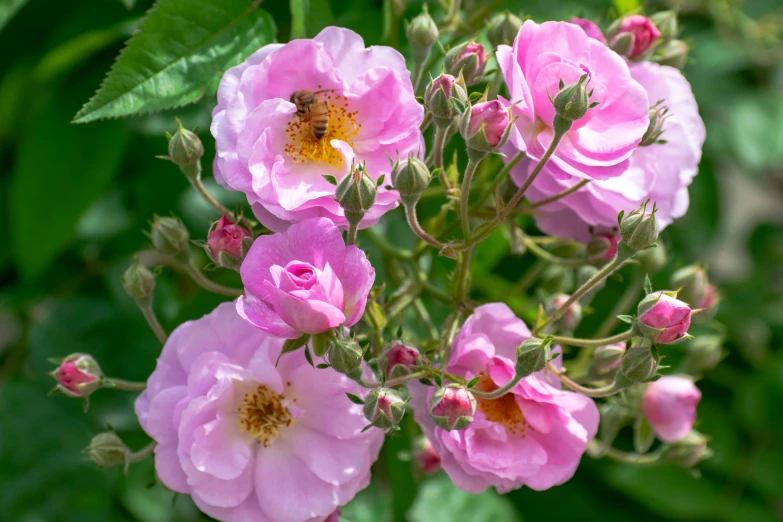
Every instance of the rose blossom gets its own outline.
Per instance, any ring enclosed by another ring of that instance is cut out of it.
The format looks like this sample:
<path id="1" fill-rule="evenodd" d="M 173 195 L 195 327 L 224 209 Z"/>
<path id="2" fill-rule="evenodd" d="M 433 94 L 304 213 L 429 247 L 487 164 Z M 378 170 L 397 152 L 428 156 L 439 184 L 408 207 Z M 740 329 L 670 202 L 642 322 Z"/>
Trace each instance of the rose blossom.
<path id="1" fill-rule="evenodd" d="M 595 435 L 600 417 L 593 400 L 578 394 L 562 390 L 541 371 L 525 378 L 507 394 L 500 398 L 491 400 L 478 398 L 473 422 L 462 431 L 446 431 L 435 426 L 429 415 L 428 402 L 435 390 L 416 382 L 409 384 L 415 418 L 441 458 L 443 467 L 457 487 L 476 494 L 494 485 L 501 494 L 525 485 L 535 490 L 543 490 L 567 481 L 574 473 L 587 444 Z M 513 378 L 517 346 L 530 337 L 529 328 L 503 303 L 492 303 L 478 307 L 466 321 L 454 340 L 447 372 L 470 379 L 480 375 L 477 389 L 490 392 Z"/>
<path id="2" fill-rule="evenodd" d="M 355 246 L 346 246 L 340 231 L 328 218 L 312 218 L 293 225 L 287 231 L 256 238 L 241 267 L 240 274 L 247 293 L 237 301 L 237 308 L 241 316 L 268 334 L 285 338 L 296 338 L 304 334 L 318 334 L 341 325 L 352 326 L 362 317 L 369 292 L 376 274 L 363 252 Z"/>
<path id="3" fill-rule="evenodd" d="M 588 19 L 573 17 L 569 22 L 582 28 L 588 37 L 592 38 L 602 43 L 602 44 L 606 44 L 606 40 L 599 26 L 592 21 Z"/>
<path id="4" fill-rule="evenodd" d="M 705 128 L 689 83 L 677 69 L 648 62 L 642 62 L 630 65 L 631 74 L 646 90 L 652 103 L 662 100 L 669 109 L 668 116 L 664 121 L 662 138 L 666 143 L 637 148 L 631 157 L 629 169 L 621 176 L 608 180 L 593 180 L 576 192 L 537 209 L 537 225 L 543 231 L 549 234 L 587 242 L 591 238 L 590 227 L 615 227 L 619 211 L 629 212 L 648 198 L 658 206 L 656 216 L 661 230 L 675 219 L 684 215 L 688 207 L 688 187 L 697 173 L 705 137 Z M 580 178 L 557 179 L 540 175 L 525 194 L 533 203 L 557 194 L 579 182 Z M 524 159 L 510 173 L 516 184 L 522 185 L 535 163 Z"/>
<path id="5" fill-rule="evenodd" d="M 327 27 L 313 39 L 294 40 L 286 44 L 270 44 L 260 49 L 241 64 L 227 71 L 221 81 L 211 129 L 216 140 L 217 154 L 214 165 L 215 178 L 226 188 L 244 192 L 258 219 L 271 230 L 282 231 L 292 223 L 311 217 L 327 216 L 340 227 L 348 228 L 342 209 L 334 200 L 335 188 L 322 175 L 332 175 L 339 181 L 349 172 L 352 161 L 366 164 L 367 171 L 375 181 L 384 173 L 388 180 L 390 169 L 386 154 L 394 157 L 423 152 L 423 141 L 419 126 L 423 118 L 423 109 L 416 99 L 403 56 L 391 47 L 377 46 L 366 48 L 361 37 L 348 29 Z M 325 136 L 316 141 L 308 116 L 297 113 L 297 107 L 291 100 L 292 94 L 300 90 L 321 91 L 316 97 L 327 104 L 329 124 Z M 398 205 L 398 194 L 380 186 L 376 203 L 363 219 L 361 227 L 371 226 L 386 212 Z"/>
<path id="6" fill-rule="evenodd" d="M 513 115 L 518 117 L 510 141 L 511 147 L 524 152 L 537 163 L 554 139 L 553 122 L 555 111 L 551 100 L 559 93 L 561 79 L 565 86 L 575 84 L 587 73 L 588 88 L 593 92 L 589 102 L 598 104 L 577 120 L 565 134 L 541 177 L 548 178 L 546 171 L 559 178 L 608 179 L 621 175 L 628 168 L 628 159 L 637 147 L 648 126 L 648 100 L 644 89 L 632 78 L 627 64 L 619 55 L 586 34 L 582 28 L 566 22 L 548 22 L 541 24 L 528 20 L 522 27 L 512 47 L 502 45 L 498 47 L 497 57 L 513 102 Z M 515 151 L 507 151 L 508 157 L 513 157 Z"/>
<path id="7" fill-rule="evenodd" d="M 154 456 L 157 475 L 170 490 L 191 495 L 198 507 L 210 516 L 224 522 L 321 522 L 340 505 L 344 505 L 370 482 L 370 466 L 377 456 L 384 437 L 378 429 L 361 432 L 366 423 L 359 405 L 351 404 L 344 393 L 362 394 L 362 387 L 331 369 L 317 370 L 308 364 L 302 350 L 284 355 L 275 366 L 283 341 L 268 336 L 239 317 L 233 303 L 221 303 L 211 314 L 178 326 L 165 345 L 144 392 L 136 399 L 136 413 L 143 428 L 157 443 Z"/>
<path id="8" fill-rule="evenodd" d="M 643 335 L 656 344 L 668 344 L 680 340 L 686 335 L 690 325 L 692 312 L 688 304 L 662 292 L 657 292 L 646 297 L 639 303 L 638 310 L 639 317 L 638 321 Z"/>
<path id="9" fill-rule="evenodd" d="M 661 35 L 659 30 L 649 18 L 639 15 L 633 15 L 625 17 L 621 20 L 618 28 L 611 38 L 610 44 L 614 49 L 616 41 L 620 38 L 630 38 L 630 48 L 627 55 L 631 59 L 635 58 L 649 49 Z"/>
<path id="10" fill-rule="evenodd" d="M 655 431 L 657 435 L 663 442 L 672 443 L 682 438 L 691 431 L 696 417 L 696 408 L 701 398 L 701 393 L 691 379 L 675 376 L 664 376 L 648 385 L 642 397 L 642 409 L 645 416 Z"/>

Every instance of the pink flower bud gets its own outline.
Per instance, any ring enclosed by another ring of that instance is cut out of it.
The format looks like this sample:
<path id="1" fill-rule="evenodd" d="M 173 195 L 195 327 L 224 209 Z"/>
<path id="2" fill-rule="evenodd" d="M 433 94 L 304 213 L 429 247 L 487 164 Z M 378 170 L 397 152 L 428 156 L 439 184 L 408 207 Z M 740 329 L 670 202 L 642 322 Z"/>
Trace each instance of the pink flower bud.
<path id="1" fill-rule="evenodd" d="M 470 117 L 465 138 L 470 138 L 480 132 L 483 126 L 487 144 L 493 149 L 503 144 L 501 142 L 504 138 L 510 121 L 508 109 L 503 103 L 497 100 L 484 102 L 473 105 L 470 110 Z"/>
<path id="2" fill-rule="evenodd" d="M 592 21 L 587 19 L 579 18 L 575 18 L 570 19 L 570 23 L 578 26 L 582 28 L 588 37 L 592 38 L 606 45 L 606 40 L 600 28 Z"/>
<path id="3" fill-rule="evenodd" d="M 469 57 L 474 54 L 477 56 L 479 68 L 485 66 L 487 59 L 485 50 L 483 45 L 479 43 L 475 42 L 470 42 L 459 55 L 458 59 L 464 59 Z"/>
<path id="4" fill-rule="evenodd" d="M 557 322 L 556 321 L 558 329 L 562 330 L 573 331 L 582 319 L 582 308 L 578 301 L 576 301 L 569 306 Z M 567 302 L 570 296 L 561 292 L 552 297 L 546 307 L 550 314 L 559 308 Z"/>
<path id="5" fill-rule="evenodd" d="M 82 354 L 72 354 L 65 358 L 60 364 L 51 374 L 57 381 L 58 385 L 56 389 L 74 397 L 86 397 L 95 391 L 100 388 L 103 375 L 98 364 L 90 355 Z"/>
<path id="6" fill-rule="evenodd" d="M 243 259 L 243 255 L 242 240 L 246 237 L 251 237 L 251 233 L 244 228 L 232 222 L 226 216 L 222 216 L 218 222 L 212 228 L 208 236 L 207 244 L 213 259 L 217 259 L 221 252 L 225 252 L 238 259 Z"/>
<path id="7" fill-rule="evenodd" d="M 708 284 L 705 289 L 704 296 L 697 304 L 698 308 L 705 310 L 711 310 L 719 304 L 720 298 L 716 287 L 712 284 Z"/>
<path id="8" fill-rule="evenodd" d="M 638 325 L 643 335 L 654 343 L 659 344 L 665 344 L 672 343 L 681 339 L 686 335 L 691 322 L 691 309 L 687 304 L 663 292 L 656 292 L 649 295 L 641 301 L 638 307 Z"/>
<path id="9" fill-rule="evenodd" d="M 701 398 L 701 393 L 691 380 L 683 377 L 673 376 L 665 376 L 648 385 L 642 397 L 642 409 L 645 416 L 662 442 L 672 443 L 682 438 L 691 431 L 696 417 L 696 408 Z"/>
<path id="10" fill-rule="evenodd" d="M 431 417 L 437 426 L 448 431 L 465 429 L 473 420 L 477 404 L 475 398 L 472 393 L 462 386 L 455 384 L 451 384 L 437 390 L 432 397 L 430 401 L 430 411 Z"/>
<path id="11" fill-rule="evenodd" d="M 603 374 L 620 367 L 622 363 L 622 359 L 626 352 L 626 342 L 620 342 L 614 344 L 602 346 L 596 349 L 594 353 L 594 364 L 595 368 L 599 373 Z"/>
<path id="12" fill-rule="evenodd" d="M 381 356 L 381 367 L 385 369 L 387 376 L 393 378 L 408 374 L 411 370 L 411 366 L 416 365 L 419 359 L 420 355 L 419 351 L 412 347 L 406 346 L 400 342 L 396 342 Z"/>
<path id="13" fill-rule="evenodd" d="M 649 18 L 639 15 L 632 15 L 622 19 L 611 38 L 610 46 L 621 54 L 625 55 L 632 59 L 640 55 L 649 49 L 661 35 L 659 30 Z"/>
<path id="14" fill-rule="evenodd" d="M 429 475 L 433 474 L 439 470 L 441 466 L 441 460 L 431 443 L 425 436 L 420 436 L 414 443 L 413 459 L 417 466 L 425 475 Z"/>
<path id="15" fill-rule="evenodd" d="M 591 260 L 610 260 L 614 258 L 617 252 L 617 247 L 621 239 L 619 234 L 608 232 L 603 232 L 599 233 L 596 233 L 590 240 L 587 247 L 588 249 L 588 254 Z"/>

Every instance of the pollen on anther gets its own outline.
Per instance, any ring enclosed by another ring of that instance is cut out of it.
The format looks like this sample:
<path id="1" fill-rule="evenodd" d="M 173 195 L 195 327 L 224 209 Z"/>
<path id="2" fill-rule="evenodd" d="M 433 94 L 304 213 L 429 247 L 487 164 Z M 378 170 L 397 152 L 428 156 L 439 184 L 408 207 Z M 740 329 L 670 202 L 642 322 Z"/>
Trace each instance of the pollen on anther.
<path id="1" fill-rule="evenodd" d="M 524 416 L 516 401 L 515 394 L 508 393 L 497 399 L 485 399 L 477 397 L 477 408 L 484 413 L 487 420 L 491 422 L 495 422 L 503 425 L 509 433 L 524 437 L 526 425 Z M 480 373 L 480 378 L 477 384 L 475 385 L 476 389 L 487 392 L 493 391 L 499 388 L 490 377 Z"/>
<path id="2" fill-rule="evenodd" d="M 285 397 L 276 393 L 263 385 L 259 385 L 255 391 L 247 393 L 243 396 L 240 406 L 237 408 L 240 430 L 249 434 L 265 447 L 269 447 L 278 437 L 282 428 L 290 426 L 294 418 L 284 404 Z"/>

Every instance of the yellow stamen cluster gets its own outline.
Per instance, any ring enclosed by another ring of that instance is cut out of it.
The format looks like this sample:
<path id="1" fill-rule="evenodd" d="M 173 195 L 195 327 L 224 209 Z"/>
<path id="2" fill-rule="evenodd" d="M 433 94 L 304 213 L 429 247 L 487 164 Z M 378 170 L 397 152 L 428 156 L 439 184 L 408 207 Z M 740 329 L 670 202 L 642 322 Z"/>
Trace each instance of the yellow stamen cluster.
<path id="1" fill-rule="evenodd" d="M 293 420 L 293 416 L 283 404 L 284 396 L 278 394 L 263 385 L 259 385 L 256 390 L 245 394 L 238 409 L 240 429 L 249 434 L 265 447 L 270 447 L 278 437 L 281 428 L 290 426 Z"/>
<path id="2" fill-rule="evenodd" d="M 501 424 L 505 427 L 507 431 L 513 434 L 524 436 L 525 426 L 525 418 L 516 401 L 514 394 L 508 393 L 497 399 L 485 399 L 477 397 L 477 408 L 483 412 L 487 420 Z M 486 392 L 490 392 L 500 388 L 487 376 L 480 373 L 480 378 L 475 387 L 479 390 Z"/>

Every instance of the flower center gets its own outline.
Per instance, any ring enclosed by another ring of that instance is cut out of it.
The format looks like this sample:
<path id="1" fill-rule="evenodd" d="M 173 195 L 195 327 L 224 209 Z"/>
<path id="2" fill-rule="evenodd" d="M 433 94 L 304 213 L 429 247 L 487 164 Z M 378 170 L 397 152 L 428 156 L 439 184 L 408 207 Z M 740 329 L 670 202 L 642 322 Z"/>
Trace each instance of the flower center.
<path id="1" fill-rule="evenodd" d="M 483 412 L 485 416 L 489 421 L 501 424 L 512 434 L 524 435 L 525 425 L 525 419 L 512 393 L 508 393 L 497 399 L 484 399 L 477 397 L 477 408 Z M 487 376 L 480 373 L 480 378 L 476 386 L 477 389 L 486 392 L 490 392 L 500 388 Z"/>
<path id="2" fill-rule="evenodd" d="M 282 404 L 284 397 L 271 390 L 264 385 L 259 385 L 256 390 L 245 394 L 238 409 L 240 429 L 249 434 L 265 447 L 270 447 L 279 436 L 280 429 L 291 425 L 293 418 L 287 407 Z"/>
<path id="3" fill-rule="evenodd" d="M 301 163 L 313 162 L 338 167 L 344 163 L 343 155 L 331 146 L 331 140 L 341 140 L 353 146 L 353 139 L 357 134 L 362 126 L 356 122 L 357 112 L 349 110 L 346 97 L 333 91 L 323 91 L 315 94 L 316 103 L 310 105 L 308 111 L 294 113 L 286 128 L 288 138 L 285 150 L 288 155 L 294 162 Z"/>

